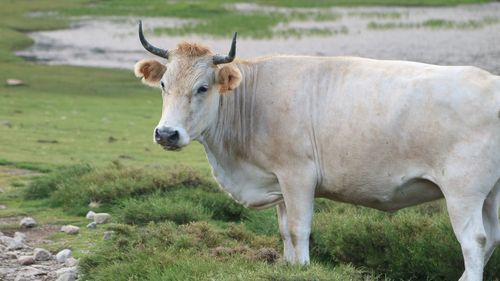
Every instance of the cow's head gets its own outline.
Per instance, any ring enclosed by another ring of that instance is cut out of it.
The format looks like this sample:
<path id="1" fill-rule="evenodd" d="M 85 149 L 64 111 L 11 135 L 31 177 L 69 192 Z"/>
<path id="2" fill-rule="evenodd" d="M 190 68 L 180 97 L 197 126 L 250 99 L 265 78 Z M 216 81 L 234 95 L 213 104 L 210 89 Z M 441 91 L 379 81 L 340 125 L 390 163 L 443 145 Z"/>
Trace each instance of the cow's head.
<path id="1" fill-rule="evenodd" d="M 167 150 L 176 150 L 188 144 L 190 140 L 199 138 L 204 131 L 215 121 L 218 112 L 219 100 L 220 95 L 228 92 L 237 87 L 241 81 L 241 74 L 237 67 L 231 63 L 235 56 L 236 32 L 234 35 L 229 55 L 225 56 L 215 55 L 205 46 L 185 42 L 179 44 L 175 50 L 164 50 L 153 46 L 147 42 L 143 35 L 141 21 L 139 27 L 139 35 L 141 42 L 145 49 L 156 55 L 167 59 L 167 63 L 163 64 L 155 60 L 141 60 L 135 66 L 135 73 L 137 77 L 141 77 L 143 82 L 150 86 L 161 88 L 163 101 L 162 116 L 153 133 L 154 141 Z"/>

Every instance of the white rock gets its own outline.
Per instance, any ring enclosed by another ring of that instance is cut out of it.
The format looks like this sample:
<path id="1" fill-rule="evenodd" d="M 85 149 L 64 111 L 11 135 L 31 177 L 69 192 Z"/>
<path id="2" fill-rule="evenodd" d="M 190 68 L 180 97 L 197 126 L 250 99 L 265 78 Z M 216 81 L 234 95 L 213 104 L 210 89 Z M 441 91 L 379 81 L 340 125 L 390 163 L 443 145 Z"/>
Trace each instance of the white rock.
<path id="1" fill-rule="evenodd" d="M 6 84 L 9 86 L 17 86 L 24 85 L 24 82 L 23 81 L 18 79 L 13 79 L 11 78 L 6 80 Z"/>
<path id="2" fill-rule="evenodd" d="M 8 207 L 6 205 L 0 204 L 0 209 L 5 209 Z"/>
<path id="3" fill-rule="evenodd" d="M 97 213 L 95 214 L 94 215 L 94 221 L 98 224 L 102 224 L 107 222 L 111 219 L 111 215 L 107 213 Z"/>
<path id="4" fill-rule="evenodd" d="M 11 251 L 7 252 L 6 251 L 5 256 L 9 259 L 17 259 L 17 253 L 15 252 L 9 252 Z"/>
<path id="5" fill-rule="evenodd" d="M 5 244 L 3 245 L 7 246 L 7 250 L 16 250 L 24 248 L 24 244 L 20 241 L 17 239 L 6 236 L 1 236 L 0 239 L 0 243 Z"/>
<path id="6" fill-rule="evenodd" d="M 40 280 L 36 277 L 38 277 L 47 273 L 45 272 L 40 270 L 32 267 L 26 267 L 19 271 L 14 281 L 27 281 Z"/>
<path id="7" fill-rule="evenodd" d="M 36 226 L 37 222 L 32 218 L 30 217 L 25 217 L 20 221 L 20 225 L 21 227 L 30 228 Z"/>
<path id="8" fill-rule="evenodd" d="M 57 278 L 56 281 L 75 281 L 77 277 L 77 274 L 74 272 L 66 272 Z"/>
<path id="9" fill-rule="evenodd" d="M 114 231 L 105 231 L 103 236 L 103 240 L 107 240 L 111 239 L 111 238 L 114 233 Z"/>
<path id="10" fill-rule="evenodd" d="M 64 249 L 56 254 L 56 259 L 59 263 L 63 263 L 70 257 L 72 253 L 70 249 Z"/>
<path id="11" fill-rule="evenodd" d="M 68 257 L 64 263 L 64 265 L 70 267 L 74 267 L 78 265 L 79 261 L 76 259 L 72 257 Z"/>
<path id="12" fill-rule="evenodd" d="M 86 227 L 90 229 L 95 229 L 96 227 L 96 222 L 92 222 L 90 223 L 86 226 Z"/>
<path id="13" fill-rule="evenodd" d="M 52 255 L 50 252 L 44 249 L 40 248 L 35 248 L 34 253 L 34 259 L 37 261 L 45 261 L 50 260 L 50 259 Z"/>
<path id="14" fill-rule="evenodd" d="M 20 242 L 23 243 L 24 243 L 26 239 L 26 235 L 24 233 L 20 232 L 15 232 L 14 237 L 15 240 Z"/>
<path id="15" fill-rule="evenodd" d="M 90 211 L 86 214 L 86 218 L 90 220 L 94 220 L 94 216 L 96 213 L 92 211 Z"/>
<path id="16" fill-rule="evenodd" d="M 56 270 L 56 274 L 57 276 L 61 276 L 67 273 L 72 273 L 76 274 L 77 273 L 77 269 L 75 265 L 74 267 L 66 267 Z"/>
<path id="17" fill-rule="evenodd" d="M 19 263 L 19 264 L 24 265 L 30 265 L 36 262 L 35 261 L 35 260 L 33 256 L 21 256 L 17 259 Z"/>
<path id="18" fill-rule="evenodd" d="M 64 225 L 66 226 L 62 226 L 60 231 L 64 232 L 68 234 L 72 234 L 75 235 L 79 233 L 79 227 L 71 225 Z"/>

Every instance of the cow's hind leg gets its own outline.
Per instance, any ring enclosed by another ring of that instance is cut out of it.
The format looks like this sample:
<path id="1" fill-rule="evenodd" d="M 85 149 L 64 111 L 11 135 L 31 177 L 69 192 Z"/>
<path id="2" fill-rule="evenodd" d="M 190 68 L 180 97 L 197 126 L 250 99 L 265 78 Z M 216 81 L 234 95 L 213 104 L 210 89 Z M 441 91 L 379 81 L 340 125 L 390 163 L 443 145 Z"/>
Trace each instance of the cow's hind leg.
<path id="1" fill-rule="evenodd" d="M 470 194 L 466 196 L 449 196 L 446 198 L 449 215 L 454 232 L 461 246 L 465 266 L 465 270 L 459 281 L 481 281 L 483 274 L 485 251 L 487 237 L 483 223 L 482 207 L 486 196 L 479 192 L 476 194 Z"/>
<path id="2" fill-rule="evenodd" d="M 485 249 L 485 264 L 487 263 L 494 251 L 496 247 L 500 242 L 500 228 L 498 212 L 499 208 L 500 198 L 500 179 L 495 185 L 488 195 L 484 203 L 482 211 L 483 221 L 484 226 L 487 238 Z"/>
<path id="3" fill-rule="evenodd" d="M 445 181 L 441 188 L 445 196 L 447 206 L 449 215 L 454 232 L 461 246 L 464 259 L 465 270 L 460 280 L 463 281 L 481 281 L 483 278 L 483 272 L 484 266 L 489 258 L 497 243 L 499 231 L 498 220 L 498 208 L 499 188 L 498 179 L 488 172 L 478 176 L 473 177 L 467 176 L 457 177 L 452 180 Z M 464 165 L 464 167 L 472 167 L 469 165 Z"/>

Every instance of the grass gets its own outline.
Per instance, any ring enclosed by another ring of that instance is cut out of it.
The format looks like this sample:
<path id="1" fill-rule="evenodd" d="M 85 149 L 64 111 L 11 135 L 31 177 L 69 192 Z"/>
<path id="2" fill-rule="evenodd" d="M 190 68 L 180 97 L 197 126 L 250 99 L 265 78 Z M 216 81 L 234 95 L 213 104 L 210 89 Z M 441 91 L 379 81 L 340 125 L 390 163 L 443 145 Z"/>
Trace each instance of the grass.
<path id="1" fill-rule="evenodd" d="M 409 0 L 405 1 L 397 0 L 321 0 L 313 1 L 291 0 L 258 0 L 257 2 L 268 5 L 272 5 L 290 7 L 320 7 L 343 6 L 449 6 L 463 4 L 486 3 L 491 1 L 475 0 Z"/>
<path id="2" fill-rule="evenodd" d="M 364 272 L 347 265 L 332 268 L 328 268 L 316 263 L 306 268 L 285 266 L 275 259 L 277 246 L 276 240 L 256 235 L 252 236 L 253 244 L 249 245 L 232 234 L 230 229 L 225 229 L 210 223 L 198 222 L 180 226 L 170 223 L 150 224 L 143 228 L 132 227 L 117 225 L 116 235 L 111 243 L 101 243 L 97 251 L 83 259 L 81 266 L 83 273 L 83 280 L 161 280 L 371 280 L 362 278 Z M 226 247 L 217 247 L 222 243 Z"/>
<path id="3" fill-rule="evenodd" d="M 396 12 L 377 12 L 372 11 L 368 12 L 349 12 L 347 15 L 351 17 L 367 18 L 371 18 L 390 19 L 399 19 L 403 17 L 402 13 Z"/>
<path id="4" fill-rule="evenodd" d="M 500 23 L 500 18 L 485 17 L 484 19 L 478 20 L 459 21 L 440 19 L 429 19 L 419 23 L 392 22 L 386 22 L 382 23 L 372 22 L 368 23 L 368 29 L 406 29 L 419 28 L 442 29 L 475 29 L 482 28 L 486 26 Z"/>
<path id="5" fill-rule="evenodd" d="M 131 72 L 71 67 L 54 67 L 38 65 L 0 63 L 0 81 L 4 81 L 8 78 L 17 78 L 26 82 L 25 86 L 14 87 L 0 86 L 0 120 L 7 120 L 11 126 L 0 126 L 0 147 L 3 147 L 1 157 L 16 163 L 34 163 L 60 165 L 76 164 L 81 162 L 106 163 L 117 160 L 127 163 L 151 163 L 172 164 L 184 159 L 195 166 L 206 169 L 205 158 L 202 153 L 202 147 L 196 144 L 177 154 L 165 153 L 151 142 L 151 133 L 160 114 L 161 98 L 150 89 L 147 89 L 136 80 Z"/>
<path id="6" fill-rule="evenodd" d="M 111 211 L 115 224 L 106 228 L 115 231 L 116 235 L 112 241 L 89 245 L 85 241 L 97 235 L 90 230 L 82 241 L 78 241 L 74 249 L 90 248 L 92 253 L 84 258 L 82 269 L 86 280 L 104 280 L 113 274 L 120 280 L 176 280 L 180 277 L 195 280 L 201 276 L 209 276 L 217 279 L 227 275 L 228 280 L 267 280 L 283 275 L 284 280 L 306 280 L 307 276 L 314 276 L 318 280 L 343 280 L 346 269 L 351 280 L 455 280 L 462 274 L 463 264 L 460 247 L 454 236 L 443 202 L 435 202 L 389 214 L 365 208 L 324 200 L 317 200 L 315 210 L 311 247 L 313 267 L 306 269 L 303 276 L 300 271 L 290 270 L 278 261 L 282 248 L 278 235 L 276 216 L 273 210 L 263 212 L 247 210 L 236 204 L 226 195 L 220 192 L 214 184 L 195 171 L 181 167 L 176 169 L 154 168 L 133 168 L 113 165 L 99 169 L 86 165 L 80 165 L 40 177 L 24 188 L 26 199 L 38 199 L 27 204 L 37 208 L 43 205 L 47 209 L 37 209 L 39 219 L 44 220 L 44 211 L 53 208 L 62 208 L 67 214 L 62 217 L 63 223 L 72 223 L 83 226 L 85 222 L 83 215 L 90 209 L 89 202 L 99 202 L 94 211 Z M 485 280 L 493 280 L 500 275 L 500 252 L 495 252 L 485 271 Z M 67 245 L 68 241 L 52 246 L 58 248 Z M 339 279 L 327 279 L 328 274 L 337 275 Z M 236 268 L 241 268 L 235 273 L 228 273 Z M 144 253 L 149 253 L 145 261 Z M 72 214 L 80 215 L 73 219 Z"/>

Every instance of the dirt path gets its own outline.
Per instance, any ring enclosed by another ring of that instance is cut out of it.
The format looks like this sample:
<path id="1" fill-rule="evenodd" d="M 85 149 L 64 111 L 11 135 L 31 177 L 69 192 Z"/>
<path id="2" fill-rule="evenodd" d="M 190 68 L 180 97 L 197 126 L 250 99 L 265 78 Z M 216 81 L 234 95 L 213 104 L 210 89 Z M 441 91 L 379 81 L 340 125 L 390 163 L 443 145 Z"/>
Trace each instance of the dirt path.
<path id="1" fill-rule="evenodd" d="M 19 223 L 25 216 L 18 207 L 9 205 L 12 201 L 3 201 L 4 196 L 0 196 L 0 280 L 5 281 L 38 281 L 75 280 L 77 272 L 76 265 L 76 261 L 73 259 L 66 262 L 57 261 L 54 255 L 48 252 L 45 258 L 40 258 L 40 254 L 36 254 L 39 250 L 35 250 L 35 245 L 42 248 L 54 242 L 47 239 L 53 234 L 59 232 L 60 226 L 51 224 L 39 225 L 29 228 L 20 228 Z M 0 195 L 4 192 L 9 192 L 16 193 L 15 189 L 25 184 L 34 176 L 39 175 L 39 173 L 25 169 L 21 169 L 9 166 L 0 166 Z"/>
<path id="2" fill-rule="evenodd" d="M 77 260 L 68 258 L 66 261 L 58 261 L 54 255 L 42 248 L 34 248 L 33 245 L 38 245 L 42 247 L 44 243 L 51 243 L 51 241 L 43 240 L 50 234 L 58 231 L 59 227 L 50 225 L 46 225 L 31 229 L 23 230 L 18 232 L 8 231 L 0 232 L 0 280 L 5 281 L 69 281 L 75 281 L 77 274 Z M 44 251 L 44 255 L 39 253 Z"/>
<path id="3" fill-rule="evenodd" d="M 238 55 L 243 58 L 278 53 L 333 56 L 338 55 L 350 55 L 384 59 L 398 59 L 448 65 L 475 65 L 500 75 L 500 3 L 489 4 L 431 8 L 409 7 L 333 8 L 321 11 L 328 11 L 340 15 L 339 19 L 332 21 L 310 22 L 292 21 L 275 27 L 275 31 L 284 30 L 310 30 L 316 28 L 342 30 L 346 32 L 330 36 L 298 37 L 267 39 L 251 39 L 242 37 L 238 43 Z M 71 29 L 45 32 L 38 32 L 31 34 L 36 44 L 28 50 L 17 53 L 20 55 L 52 64 L 66 64 L 107 67 L 132 68 L 134 63 L 146 55 L 139 43 L 136 32 L 138 18 L 126 17 L 106 18 L 78 18 Z M 224 39 L 214 39 L 195 35 L 179 36 L 153 36 L 150 29 L 147 36 L 157 45 L 173 47 L 180 41 L 187 39 L 203 42 L 213 47 L 216 52 L 226 52 L 229 46 L 230 34 Z M 145 25 L 148 29 L 159 27 L 175 27 L 187 23 L 181 20 L 168 18 L 143 18 Z M 237 4 L 234 9 L 246 11 L 265 11 L 293 12 L 293 9 L 264 7 L 251 4 Z M 318 9 L 304 9 L 313 12 Z"/>

